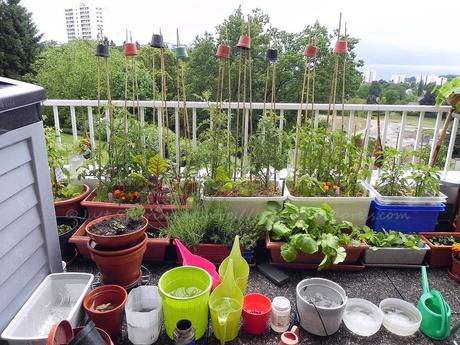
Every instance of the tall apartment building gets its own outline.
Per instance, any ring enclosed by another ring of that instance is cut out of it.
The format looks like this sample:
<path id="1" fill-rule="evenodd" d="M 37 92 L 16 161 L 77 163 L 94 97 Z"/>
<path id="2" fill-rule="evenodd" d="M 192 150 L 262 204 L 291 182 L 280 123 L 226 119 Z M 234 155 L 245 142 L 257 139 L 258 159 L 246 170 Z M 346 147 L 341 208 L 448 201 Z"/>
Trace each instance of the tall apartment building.
<path id="1" fill-rule="evenodd" d="M 363 78 L 365 83 L 371 83 L 374 81 L 376 81 L 377 76 L 377 72 L 376 70 L 368 69 L 370 70 L 365 70 L 364 73 Z"/>
<path id="2" fill-rule="evenodd" d="M 404 83 L 405 81 L 405 75 L 392 75 L 390 79 L 391 82 L 394 83 L 398 84 L 399 83 Z"/>
<path id="3" fill-rule="evenodd" d="M 104 22 L 103 21 L 103 9 L 96 5 L 97 6 L 88 5 L 82 2 L 76 4 L 73 8 L 65 8 L 65 14 L 67 34 L 68 41 L 78 39 L 97 39 L 103 29 Z"/>

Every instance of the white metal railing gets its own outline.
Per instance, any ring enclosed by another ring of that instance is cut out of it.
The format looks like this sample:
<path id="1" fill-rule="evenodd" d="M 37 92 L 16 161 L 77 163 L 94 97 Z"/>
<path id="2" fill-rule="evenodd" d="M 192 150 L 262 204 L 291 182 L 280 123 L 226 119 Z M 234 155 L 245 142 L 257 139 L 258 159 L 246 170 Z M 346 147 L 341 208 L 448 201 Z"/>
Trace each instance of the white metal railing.
<path id="1" fill-rule="evenodd" d="M 372 132 L 372 121 L 375 121 L 377 112 L 383 117 L 381 128 L 382 144 L 398 147 L 411 146 L 415 149 L 419 148 L 423 135 L 423 130 L 428 128 L 424 125 L 427 113 L 436 113 L 436 119 L 434 127 L 427 127 L 433 130 L 433 136 L 430 142 L 430 161 L 434 151 L 435 146 L 442 124 L 442 118 L 449 110 L 449 106 L 399 105 L 353 104 L 345 104 L 343 110 L 348 122 L 346 129 L 348 135 L 351 136 L 354 130 L 357 116 L 357 112 L 363 112 L 367 114 L 363 131 L 365 135 L 364 146 L 368 145 L 369 137 L 375 136 Z M 78 139 L 76 108 L 86 108 L 90 141 L 92 148 L 96 146 L 93 115 L 93 108 L 107 105 L 107 100 L 47 100 L 43 102 L 43 107 L 52 107 L 55 129 L 60 141 L 60 127 L 59 109 L 64 108 L 70 109 L 72 137 L 75 143 Z M 285 111 L 294 111 L 288 116 L 294 116 L 301 108 L 301 103 L 276 103 L 273 108 L 268 104 L 258 103 L 246 104 L 246 111 L 241 110 L 245 117 L 245 136 L 244 141 L 247 146 L 248 134 L 248 126 L 249 106 L 254 110 L 273 110 L 279 112 L 280 120 L 279 124 L 280 128 L 285 127 Z M 157 112 L 156 122 L 159 126 L 159 141 L 161 147 L 162 132 L 160 108 L 165 105 L 160 101 L 136 101 L 114 100 L 111 104 L 121 107 L 139 107 L 140 121 L 144 124 L 145 108 L 154 108 Z M 204 109 L 217 104 L 213 102 L 191 102 L 187 102 L 187 108 L 192 110 L 192 145 L 196 147 L 197 133 L 197 109 Z M 452 125 L 445 166 L 444 173 L 448 172 L 455 142 L 459 119 L 455 118 Z M 314 114 L 314 126 L 318 125 L 320 116 L 324 116 L 331 107 L 327 104 L 310 104 L 307 109 Z M 166 108 L 174 110 L 176 143 L 179 139 L 179 110 L 183 106 L 176 101 L 166 101 Z M 220 106 L 224 111 L 230 108 L 231 110 L 242 109 L 242 103 L 233 102 L 229 103 L 223 102 Z M 408 112 L 416 113 L 418 117 L 417 126 L 407 125 Z M 392 113 L 402 114 L 400 121 L 396 123 L 389 118 Z M 406 138 L 406 132 L 409 128 L 416 133 L 413 141 Z M 342 105 L 338 104 L 335 108 L 338 116 L 342 114 Z M 305 110 L 307 106 L 303 104 L 301 109 Z M 107 110 L 104 115 L 108 118 Z M 391 131 L 392 136 L 388 137 Z M 389 128 L 391 124 L 394 128 Z"/>

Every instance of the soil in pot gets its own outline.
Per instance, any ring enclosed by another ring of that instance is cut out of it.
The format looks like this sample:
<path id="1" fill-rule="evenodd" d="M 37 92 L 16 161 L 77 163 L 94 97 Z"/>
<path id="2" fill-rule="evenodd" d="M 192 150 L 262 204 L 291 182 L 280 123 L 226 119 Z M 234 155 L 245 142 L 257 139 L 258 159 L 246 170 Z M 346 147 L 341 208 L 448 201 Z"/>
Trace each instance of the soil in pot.
<path id="1" fill-rule="evenodd" d="M 104 220 L 88 228 L 88 231 L 94 234 L 102 236 L 111 236 L 124 235 L 138 230 L 143 227 L 145 223 L 143 219 L 139 220 L 133 220 L 127 217 L 115 217 L 108 219 Z"/>

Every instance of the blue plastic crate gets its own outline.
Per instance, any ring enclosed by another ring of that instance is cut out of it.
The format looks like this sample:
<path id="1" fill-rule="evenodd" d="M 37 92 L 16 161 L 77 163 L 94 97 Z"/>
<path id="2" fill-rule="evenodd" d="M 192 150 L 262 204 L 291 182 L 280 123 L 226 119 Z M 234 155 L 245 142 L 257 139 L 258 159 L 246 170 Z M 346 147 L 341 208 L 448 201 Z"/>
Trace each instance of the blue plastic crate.
<path id="1" fill-rule="evenodd" d="M 388 230 L 394 230 L 406 233 L 428 231 L 434 231 L 437 224 L 439 214 L 444 211 L 445 207 L 444 204 L 434 205 L 406 205 L 382 204 L 375 200 L 371 204 L 367 225 L 375 231 Z"/>

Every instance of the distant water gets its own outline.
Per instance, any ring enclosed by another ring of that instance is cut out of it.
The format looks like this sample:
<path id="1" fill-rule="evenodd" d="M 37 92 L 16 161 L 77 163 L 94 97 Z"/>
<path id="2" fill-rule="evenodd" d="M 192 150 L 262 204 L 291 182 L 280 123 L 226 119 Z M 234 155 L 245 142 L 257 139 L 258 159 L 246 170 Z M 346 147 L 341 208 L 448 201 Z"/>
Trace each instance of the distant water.
<path id="1" fill-rule="evenodd" d="M 425 75 L 430 75 L 432 74 L 437 76 L 451 74 L 456 75 L 460 75 L 460 65 L 408 65 L 386 64 L 366 64 L 363 68 L 363 70 L 370 69 L 377 71 L 377 80 L 381 79 L 388 80 L 391 78 L 391 75 L 404 75 L 407 77 Z"/>

